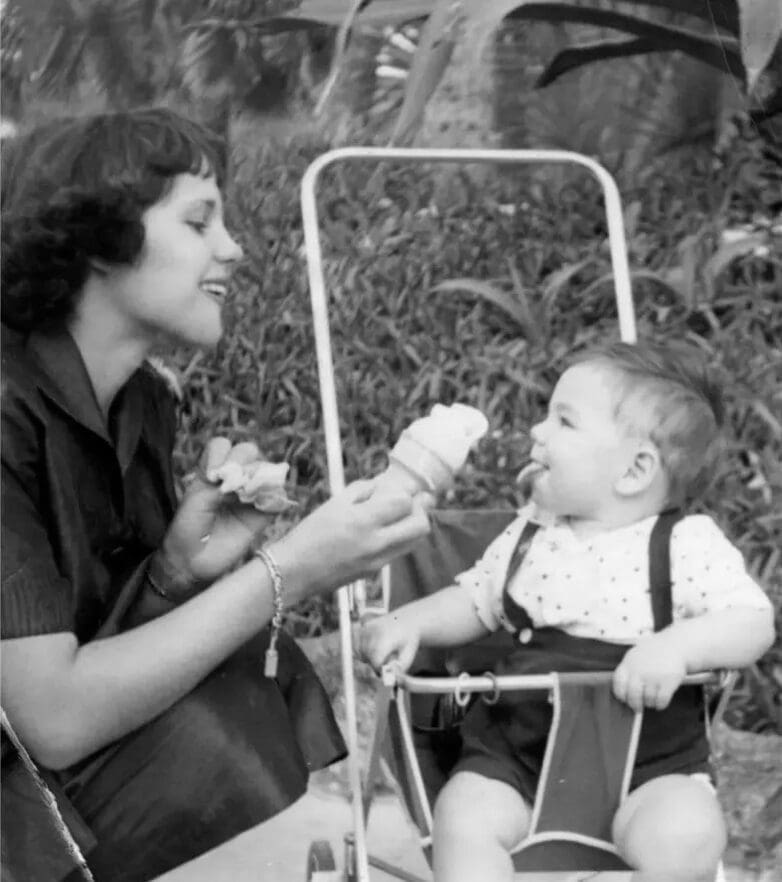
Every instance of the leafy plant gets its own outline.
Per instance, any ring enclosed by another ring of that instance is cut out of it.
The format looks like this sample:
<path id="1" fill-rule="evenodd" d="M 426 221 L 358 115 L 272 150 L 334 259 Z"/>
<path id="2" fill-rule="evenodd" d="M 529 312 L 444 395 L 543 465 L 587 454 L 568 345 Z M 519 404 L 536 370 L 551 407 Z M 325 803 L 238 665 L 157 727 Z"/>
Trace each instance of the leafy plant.
<path id="1" fill-rule="evenodd" d="M 617 334 L 612 286 L 607 279 L 606 231 L 600 192 L 591 182 L 571 181 L 564 186 L 541 185 L 519 177 L 475 184 L 468 176 L 453 176 L 447 190 L 438 187 L 426 167 L 384 165 L 375 171 L 360 165 L 325 172 L 319 202 L 345 465 L 348 480 L 382 470 L 387 452 L 403 428 L 437 402 L 465 401 L 484 410 L 492 426 L 443 506 L 512 507 L 518 503 L 514 481 L 530 450 L 528 427 L 540 417 L 553 383 L 573 351 Z M 751 219 L 733 191 L 734 171 L 694 159 L 688 168 L 659 168 L 625 196 L 628 234 L 635 284 L 639 337 L 684 339 L 701 348 L 726 378 L 729 450 L 704 505 L 742 549 L 752 569 L 782 611 L 782 433 L 782 251 L 778 235 L 768 228 L 768 255 L 741 254 L 726 262 L 706 287 L 705 268 L 721 246 L 721 233 Z M 181 354 L 177 363 L 187 379 L 178 463 L 186 471 L 211 433 L 257 439 L 270 458 L 290 462 L 292 481 L 305 513 L 328 494 L 317 376 L 297 193 L 307 163 L 329 145 L 300 138 L 250 154 L 249 145 L 238 152 L 230 223 L 240 231 L 247 256 L 237 278 L 225 341 L 213 355 Z M 730 709 L 730 721 L 747 729 L 782 728 L 782 646 L 778 643 L 743 682 Z M 328 631 L 337 624 L 330 601 L 300 607 L 291 626 L 299 635 Z M 693 236 L 701 244 L 693 250 L 694 294 L 659 280 L 683 262 L 682 242 Z"/>
<path id="2" fill-rule="evenodd" d="M 782 9 L 777 0 L 634 0 L 639 9 L 668 10 L 706 24 L 696 29 L 656 21 L 648 16 L 627 14 L 599 3 L 537 2 L 530 0 L 493 0 L 481 4 L 441 0 L 432 0 L 427 9 L 421 3 L 399 4 L 398 21 L 425 18 L 404 95 L 391 139 L 392 143 L 406 143 L 417 130 L 428 101 L 443 76 L 460 35 L 468 35 L 473 45 L 481 46 L 504 19 L 573 23 L 615 30 L 624 35 L 620 38 L 587 42 L 565 48 L 552 59 L 538 79 L 538 87 L 548 85 L 569 71 L 598 61 L 646 53 L 678 51 L 729 74 L 743 82 L 749 95 L 758 92 L 762 116 L 782 109 L 782 52 L 778 49 L 782 25 Z M 370 21 L 371 11 L 387 5 L 377 0 L 356 4 L 342 0 L 344 26 Z M 304 3 L 299 13 L 320 21 L 334 20 L 337 1 L 329 2 L 329 15 L 319 15 L 317 2 Z M 768 67 L 766 82 L 760 81 Z"/>

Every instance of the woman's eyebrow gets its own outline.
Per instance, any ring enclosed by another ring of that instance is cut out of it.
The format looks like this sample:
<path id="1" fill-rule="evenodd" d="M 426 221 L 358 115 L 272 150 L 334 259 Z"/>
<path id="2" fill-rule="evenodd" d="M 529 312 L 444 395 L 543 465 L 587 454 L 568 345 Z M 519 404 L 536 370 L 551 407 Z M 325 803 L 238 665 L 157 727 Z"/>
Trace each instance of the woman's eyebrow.
<path id="1" fill-rule="evenodd" d="M 558 402 L 554 404 L 553 410 L 558 414 L 564 414 L 570 416 L 575 416 L 577 412 L 574 407 L 564 402 Z"/>

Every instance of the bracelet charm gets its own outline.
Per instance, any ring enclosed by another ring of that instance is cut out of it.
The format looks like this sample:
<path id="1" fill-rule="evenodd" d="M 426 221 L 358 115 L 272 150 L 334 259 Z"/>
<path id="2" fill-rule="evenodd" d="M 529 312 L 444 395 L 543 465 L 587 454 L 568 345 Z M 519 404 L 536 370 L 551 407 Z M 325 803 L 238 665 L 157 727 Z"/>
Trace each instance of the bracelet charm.
<path id="1" fill-rule="evenodd" d="M 283 616 L 283 585 L 281 572 L 274 558 L 267 549 L 257 549 L 252 553 L 263 562 L 269 573 L 272 584 L 274 612 L 271 621 L 271 628 L 269 644 L 265 654 L 264 676 L 272 678 L 276 677 L 278 666 L 278 657 L 277 644 Z"/>
<path id="2" fill-rule="evenodd" d="M 148 566 L 145 574 L 147 583 L 151 589 L 155 594 L 171 603 L 175 603 L 174 599 L 162 585 L 157 577 L 153 576 L 152 569 L 152 565 Z"/>

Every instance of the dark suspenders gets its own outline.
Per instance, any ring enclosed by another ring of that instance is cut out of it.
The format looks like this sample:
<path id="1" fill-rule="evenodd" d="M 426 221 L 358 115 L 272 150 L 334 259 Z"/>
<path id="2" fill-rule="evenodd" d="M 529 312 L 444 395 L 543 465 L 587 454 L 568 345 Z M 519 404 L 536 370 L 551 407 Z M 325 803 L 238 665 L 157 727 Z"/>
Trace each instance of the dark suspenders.
<path id="1" fill-rule="evenodd" d="M 659 515 L 651 532 L 649 544 L 649 581 L 654 622 L 654 631 L 660 631 L 672 623 L 672 588 L 670 554 L 670 538 L 674 526 L 684 515 L 682 509 L 669 509 Z"/>
<path id="2" fill-rule="evenodd" d="M 671 567 L 670 562 L 670 537 L 675 524 L 685 515 L 681 509 L 669 509 L 659 515 L 652 529 L 649 542 L 649 579 L 651 602 L 655 631 L 659 631 L 671 624 L 673 619 Z M 508 620 L 512 622 L 518 615 L 518 606 L 507 591 L 511 581 L 518 571 L 529 549 L 534 536 L 539 528 L 538 524 L 527 521 L 520 535 L 510 559 L 504 584 L 502 597 L 503 609 Z"/>

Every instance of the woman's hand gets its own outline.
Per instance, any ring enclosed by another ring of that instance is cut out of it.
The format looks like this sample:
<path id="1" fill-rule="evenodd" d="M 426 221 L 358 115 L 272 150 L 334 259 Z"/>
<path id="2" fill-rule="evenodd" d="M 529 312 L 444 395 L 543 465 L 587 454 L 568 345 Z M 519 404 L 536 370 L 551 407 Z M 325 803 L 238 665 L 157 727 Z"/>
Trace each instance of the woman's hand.
<path id="1" fill-rule="evenodd" d="M 259 534 L 270 522 L 269 516 L 258 512 L 252 505 L 240 503 L 234 494 L 226 496 L 216 484 L 208 482 L 205 476 L 228 461 L 245 466 L 262 459 L 256 444 L 244 442 L 232 446 L 225 438 L 216 437 L 210 440 L 204 452 L 200 469 L 188 482 L 179 508 L 165 537 L 161 551 L 166 572 L 175 574 L 176 581 L 184 585 L 215 580 L 243 558 Z"/>
<path id="2" fill-rule="evenodd" d="M 412 497 L 407 493 L 381 486 L 370 480 L 354 482 L 314 511 L 281 539 L 274 542 L 271 548 L 286 581 L 295 591 L 291 602 L 319 592 L 330 591 L 375 572 L 391 559 L 409 549 L 415 541 L 429 532 L 430 527 L 426 509 L 434 501 L 429 497 Z"/>

